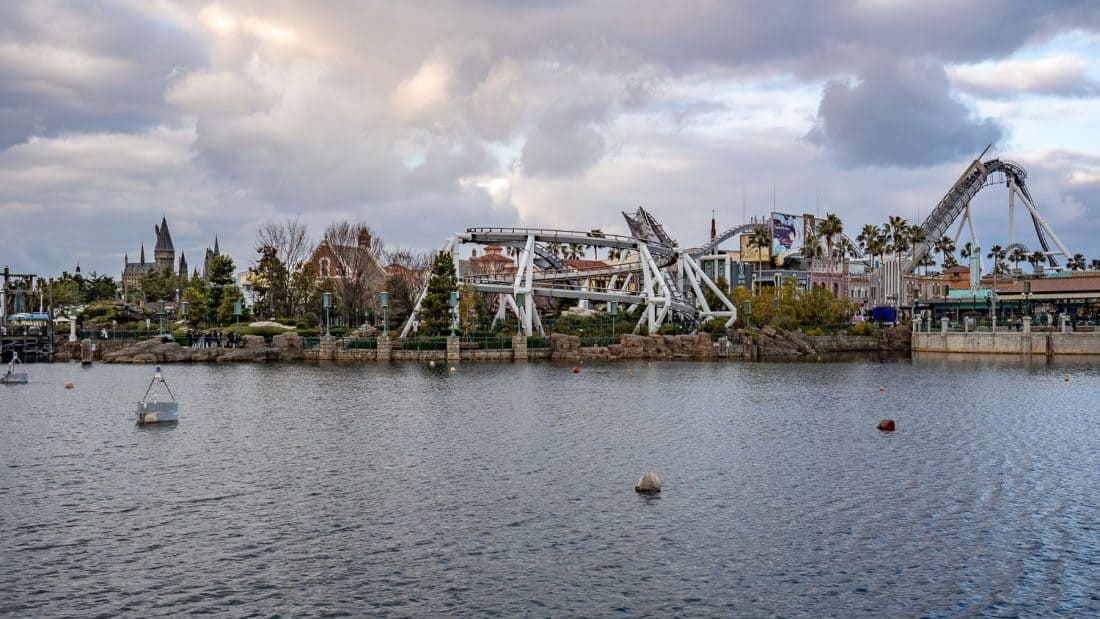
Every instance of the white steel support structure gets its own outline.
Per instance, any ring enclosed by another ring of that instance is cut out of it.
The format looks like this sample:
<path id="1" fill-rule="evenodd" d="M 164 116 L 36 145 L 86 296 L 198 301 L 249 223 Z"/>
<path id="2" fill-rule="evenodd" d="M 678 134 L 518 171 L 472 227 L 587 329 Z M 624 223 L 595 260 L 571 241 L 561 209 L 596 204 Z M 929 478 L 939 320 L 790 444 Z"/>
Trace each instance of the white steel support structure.
<path id="1" fill-rule="evenodd" d="M 679 257 L 678 270 L 684 273 L 691 285 L 704 320 L 716 318 L 726 318 L 725 324 L 727 328 L 731 327 L 737 319 L 737 311 L 734 305 L 723 291 L 706 274 L 696 260 L 687 251 L 682 251 Z M 724 310 L 710 307 L 700 284 L 705 285 L 719 300 L 727 308 Z"/>

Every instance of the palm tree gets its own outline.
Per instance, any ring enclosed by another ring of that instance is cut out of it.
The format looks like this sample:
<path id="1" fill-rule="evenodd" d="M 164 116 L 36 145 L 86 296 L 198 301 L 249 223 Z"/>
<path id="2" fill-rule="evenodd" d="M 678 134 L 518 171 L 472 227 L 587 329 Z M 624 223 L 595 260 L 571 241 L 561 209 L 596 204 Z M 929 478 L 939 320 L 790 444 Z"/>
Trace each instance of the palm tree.
<path id="1" fill-rule="evenodd" d="M 887 224 L 885 226 L 885 231 L 889 234 L 894 245 L 897 246 L 899 240 L 905 237 L 908 233 L 908 224 L 905 219 L 899 216 L 889 216 Z"/>
<path id="2" fill-rule="evenodd" d="M 1089 266 L 1090 270 L 1096 271 L 1100 271 L 1100 259 L 1092 259 Z"/>
<path id="3" fill-rule="evenodd" d="M 947 263 L 947 256 L 952 253 L 952 259 L 956 248 L 955 243 L 949 236 L 944 235 L 934 242 L 934 250 L 941 253 L 941 265 L 944 269 L 948 268 Z"/>
<path id="4" fill-rule="evenodd" d="M 1084 270 L 1085 268 L 1085 259 L 1082 253 L 1076 253 L 1067 263 L 1067 267 L 1073 271 Z"/>
<path id="5" fill-rule="evenodd" d="M 757 254 L 759 266 L 758 271 L 762 270 L 763 263 L 765 262 L 765 256 L 770 262 L 770 252 L 772 241 L 772 235 L 770 229 L 766 226 L 757 226 L 750 235 L 748 241 L 748 245 L 757 249 Z"/>
<path id="6" fill-rule="evenodd" d="M 860 245 L 863 252 L 868 253 L 868 249 L 872 242 L 877 239 L 880 233 L 879 228 L 872 224 L 866 224 L 856 238 L 856 240 Z"/>
<path id="7" fill-rule="evenodd" d="M 825 255 L 821 244 L 821 240 L 819 236 L 811 233 L 806 235 L 803 240 L 802 255 L 806 262 L 808 271 L 812 271 L 812 267 L 814 259 L 822 257 Z"/>
<path id="8" fill-rule="evenodd" d="M 1003 262 L 1007 255 L 1007 250 L 996 244 L 991 247 L 987 257 L 994 261 L 993 273 L 999 273 L 1003 272 Z"/>
<path id="9" fill-rule="evenodd" d="M 556 257 L 564 257 L 564 253 L 562 244 L 555 242 L 551 242 L 546 245 L 546 251 L 552 255 Z"/>
<path id="10" fill-rule="evenodd" d="M 915 253 L 918 245 L 927 241 L 927 235 L 921 225 L 917 224 L 913 224 L 908 227 L 906 234 L 910 249 Z M 925 274 L 927 274 L 927 270 L 925 270 Z"/>
<path id="11" fill-rule="evenodd" d="M 580 243 L 569 243 L 566 248 L 565 253 L 568 258 L 575 260 L 580 259 L 584 254 L 584 245 Z"/>
<path id="12" fill-rule="evenodd" d="M 1013 261 L 1015 270 L 1019 272 L 1019 263 L 1028 260 L 1028 254 L 1022 247 L 1016 246 L 1009 255 L 1008 259 Z"/>
<path id="13" fill-rule="evenodd" d="M 608 249 L 607 260 L 610 262 L 616 262 L 620 260 L 624 254 L 624 250 L 616 247 L 612 247 Z"/>
<path id="14" fill-rule="evenodd" d="M 971 242 L 967 242 L 959 251 L 959 256 L 968 260 L 973 252 L 973 246 Z"/>
<path id="15" fill-rule="evenodd" d="M 954 266 L 958 266 L 958 262 L 954 255 L 949 253 L 943 258 L 942 266 L 945 270 Z"/>
<path id="16" fill-rule="evenodd" d="M 1040 265 L 1047 260 L 1046 254 L 1042 251 L 1036 250 L 1027 257 L 1027 261 L 1031 264 L 1033 268 L 1036 272 L 1040 271 Z"/>
<path id="17" fill-rule="evenodd" d="M 599 229 L 591 229 L 588 234 L 590 237 L 597 238 L 606 238 L 606 235 Z M 594 252 L 594 259 L 599 261 L 598 255 L 599 245 L 590 245 Z"/>
<path id="18" fill-rule="evenodd" d="M 828 256 L 833 257 L 833 249 L 836 237 L 843 233 L 843 224 L 840 218 L 834 213 L 827 213 L 825 218 L 818 227 L 818 232 L 824 239 L 826 243 Z"/>

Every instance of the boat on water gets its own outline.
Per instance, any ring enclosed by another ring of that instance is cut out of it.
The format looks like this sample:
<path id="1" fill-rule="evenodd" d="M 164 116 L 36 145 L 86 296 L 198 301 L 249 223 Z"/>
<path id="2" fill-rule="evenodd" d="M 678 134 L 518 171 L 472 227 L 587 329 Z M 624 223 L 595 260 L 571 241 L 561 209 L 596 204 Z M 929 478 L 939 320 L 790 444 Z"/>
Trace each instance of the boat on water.
<path id="1" fill-rule="evenodd" d="M 18 358 L 18 354 L 13 351 L 11 360 L 3 376 L 0 376 L 0 384 L 26 384 L 28 381 L 28 372 L 16 372 L 17 362 L 21 367 L 22 363 Z"/>
<path id="2" fill-rule="evenodd" d="M 137 424 L 153 424 L 165 422 L 178 422 L 178 403 L 163 377 L 161 368 L 157 366 L 153 377 L 141 401 L 137 402 Z"/>

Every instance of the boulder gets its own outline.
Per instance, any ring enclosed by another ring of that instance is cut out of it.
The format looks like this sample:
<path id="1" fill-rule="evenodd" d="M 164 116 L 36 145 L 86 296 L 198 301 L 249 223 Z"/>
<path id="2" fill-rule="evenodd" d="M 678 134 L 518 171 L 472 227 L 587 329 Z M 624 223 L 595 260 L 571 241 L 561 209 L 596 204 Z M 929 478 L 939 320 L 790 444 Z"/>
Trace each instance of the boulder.
<path id="1" fill-rule="evenodd" d="M 283 360 L 294 360 L 301 359 L 303 355 L 303 350 L 301 338 L 297 333 L 291 332 L 287 332 L 274 337 L 272 343 L 279 353 L 279 358 Z"/>
<path id="2" fill-rule="evenodd" d="M 257 335 L 246 335 L 242 337 L 242 348 L 247 349 L 262 349 L 267 347 L 266 342 L 263 336 Z"/>
<path id="3" fill-rule="evenodd" d="M 661 490 L 661 482 L 658 476 L 654 473 L 650 472 L 646 472 L 637 483 L 635 487 L 635 492 L 646 494 L 659 493 Z"/>
<path id="4" fill-rule="evenodd" d="M 143 352 L 133 355 L 130 359 L 130 363 L 141 364 L 154 364 L 158 362 L 157 357 L 155 354 L 147 352 Z"/>

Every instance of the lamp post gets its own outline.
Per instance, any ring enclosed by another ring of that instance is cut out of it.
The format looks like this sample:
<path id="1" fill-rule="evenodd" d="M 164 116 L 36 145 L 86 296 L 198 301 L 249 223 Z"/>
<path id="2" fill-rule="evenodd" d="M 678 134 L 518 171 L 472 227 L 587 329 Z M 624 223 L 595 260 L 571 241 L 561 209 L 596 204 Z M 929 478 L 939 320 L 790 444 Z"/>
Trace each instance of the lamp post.
<path id="1" fill-rule="evenodd" d="M 752 303 L 751 299 L 745 300 L 745 319 L 744 323 L 746 327 L 751 328 L 752 308 Z"/>
<path id="2" fill-rule="evenodd" d="M 384 291 L 380 293 L 380 304 L 383 310 L 383 323 L 384 327 L 383 336 L 388 336 L 388 311 L 389 301 L 387 292 Z"/>
<path id="3" fill-rule="evenodd" d="M 449 302 L 451 314 L 451 330 L 450 335 L 455 337 L 455 332 L 457 317 L 458 293 L 457 291 L 452 291 L 449 298 Z"/>
<path id="4" fill-rule="evenodd" d="M 329 314 L 331 303 L 331 293 L 327 292 L 322 294 L 323 307 L 325 314 L 325 335 L 328 336 L 330 335 L 329 323 Z"/>
<path id="5" fill-rule="evenodd" d="M 234 308 L 235 322 L 239 327 L 239 320 L 242 313 L 242 302 L 238 300 L 234 304 Z"/>
<path id="6" fill-rule="evenodd" d="M 612 320 L 612 339 L 614 340 L 616 333 L 616 327 L 615 323 L 617 314 L 617 310 L 618 302 L 612 300 L 609 304 L 609 312 L 611 316 Z"/>
<path id="7" fill-rule="evenodd" d="M 160 301 L 157 314 L 159 319 L 159 335 L 164 335 L 164 326 L 165 308 L 164 301 Z"/>

